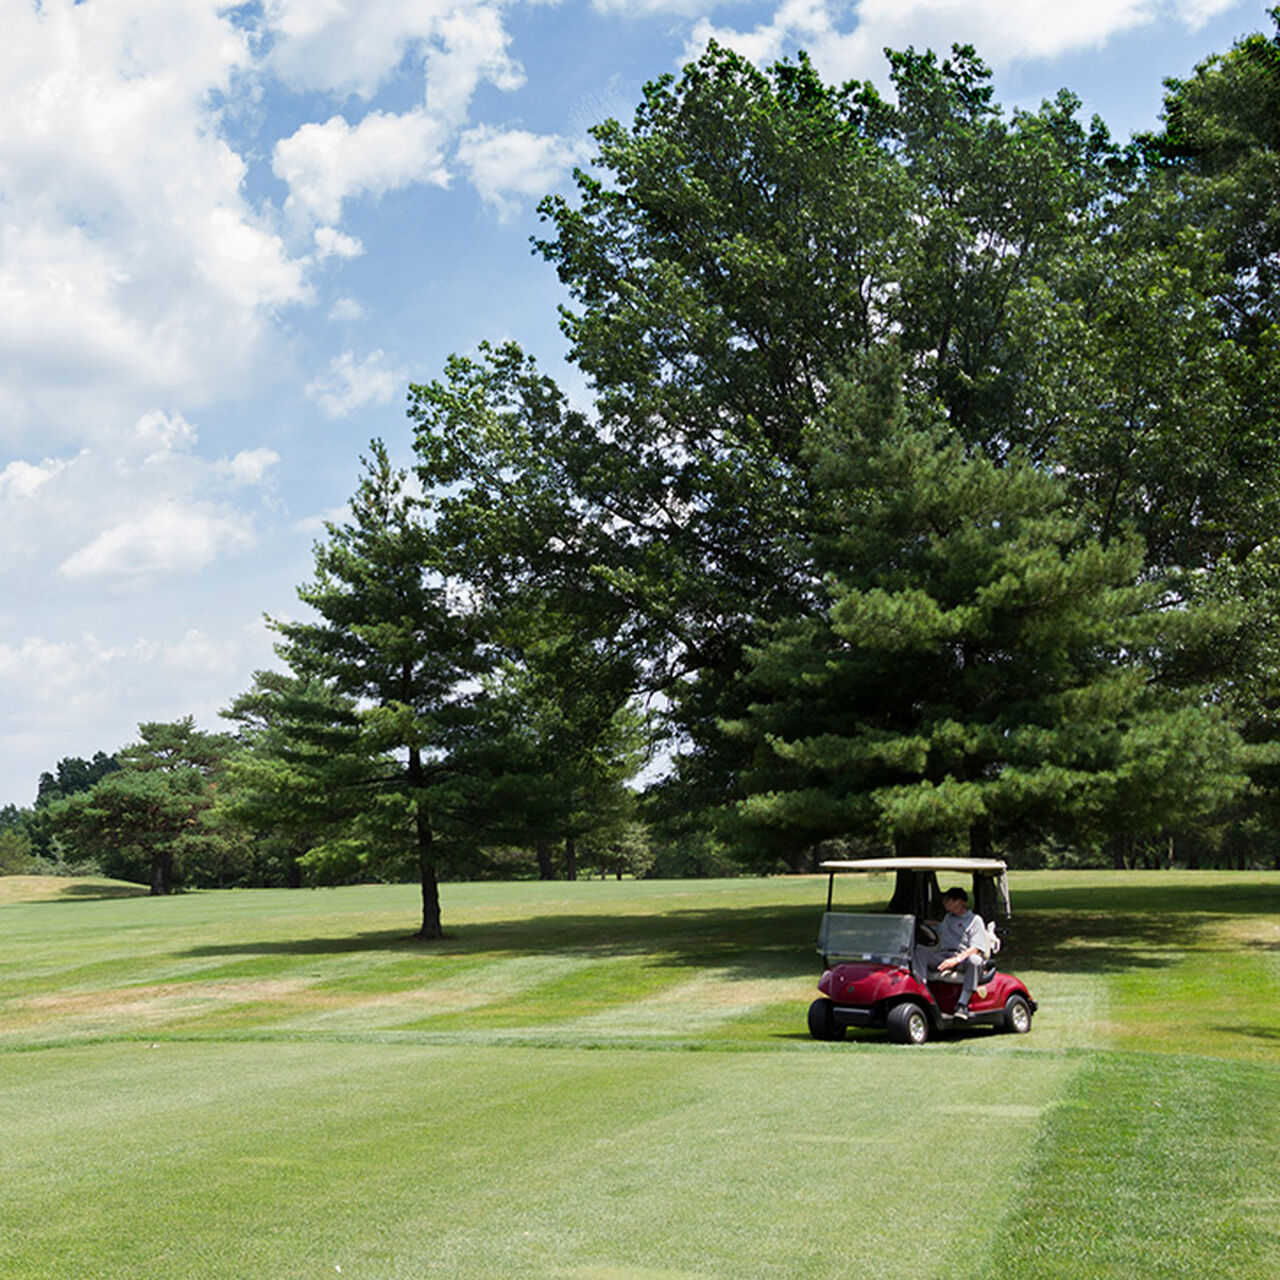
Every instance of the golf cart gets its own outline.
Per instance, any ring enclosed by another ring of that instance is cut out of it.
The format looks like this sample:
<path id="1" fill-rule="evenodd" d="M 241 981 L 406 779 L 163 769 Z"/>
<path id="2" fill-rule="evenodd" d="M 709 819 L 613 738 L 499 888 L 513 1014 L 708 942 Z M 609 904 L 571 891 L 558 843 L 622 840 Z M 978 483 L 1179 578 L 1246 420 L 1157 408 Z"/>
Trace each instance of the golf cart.
<path id="1" fill-rule="evenodd" d="M 829 874 L 827 904 L 817 945 L 825 969 L 817 987 L 822 994 L 808 1009 L 810 1035 L 819 1040 L 841 1040 L 849 1027 L 883 1027 L 895 1043 L 923 1044 L 933 1032 L 960 1027 L 993 1027 L 1016 1033 L 1028 1033 L 1036 1006 L 1023 982 L 994 968 L 994 955 L 1000 950 L 1010 914 L 1006 864 L 996 859 L 962 858 L 886 858 L 821 863 Z M 941 919 L 944 912 L 938 874 L 946 874 L 948 887 L 960 876 L 971 876 L 970 905 L 987 926 L 988 944 L 986 963 L 964 1020 L 954 1016 L 962 989 L 959 972 L 929 970 L 926 982 L 918 982 L 911 972 L 916 946 L 935 946 L 938 934 L 928 922 Z M 895 872 L 894 892 L 885 913 L 849 913 L 832 910 L 837 875 Z"/>

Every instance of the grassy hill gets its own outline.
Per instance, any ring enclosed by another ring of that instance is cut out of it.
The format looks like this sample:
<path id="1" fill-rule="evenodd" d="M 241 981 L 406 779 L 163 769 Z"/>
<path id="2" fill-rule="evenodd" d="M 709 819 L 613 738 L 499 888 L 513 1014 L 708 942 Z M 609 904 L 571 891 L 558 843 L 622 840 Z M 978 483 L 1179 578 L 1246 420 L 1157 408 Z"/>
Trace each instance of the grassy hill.
<path id="1" fill-rule="evenodd" d="M 6 1138 L 0 1146 L 0 1276 L 342 1276 L 788 1277 L 1280 1275 L 1275 1186 L 1280 1185 L 1280 875 L 1034 873 L 1014 877 L 1015 934 L 1004 958 L 1042 1004 L 1029 1037 L 975 1033 L 905 1050 L 872 1035 L 833 1045 L 810 1041 L 803 1027 L 819 964 L 813 950 L 824 880 L 446 885 L 446 941 L 415 943 L 412 886 L 20 901 L 0 883 L 0 1083 Z M 869 904 L 887 898 L 887 881 L 856 889 Z"/>
<path id="2" fill-rule="evenodd" d="M 70 878 L 66 877 L 9 875 L 0 877 L 0 906 L 14 903 L 147 896 L 148 888 L 136 884 L 99 877 Z"/>

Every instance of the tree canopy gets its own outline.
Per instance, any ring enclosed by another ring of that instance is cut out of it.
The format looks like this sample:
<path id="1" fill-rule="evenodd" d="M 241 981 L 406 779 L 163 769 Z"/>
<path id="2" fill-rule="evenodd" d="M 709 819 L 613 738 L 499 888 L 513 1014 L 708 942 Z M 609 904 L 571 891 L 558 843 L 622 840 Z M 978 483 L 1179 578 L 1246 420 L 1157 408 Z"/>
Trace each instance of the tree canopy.
<path id="1" fill-rule="evenodd" d="M 375 441 L 346 518 L 329 525 L 300 598 L 306 616 L 274 622 L 288 674 L 263 672 L 226 713 L 240 726 L 206 824 L 226 820 L 265 843 L 289 880 L 414 871 L 423 886 L 422 938 L 440 937 L 439 875 L 477 873 L 521 849 L 528 873 L 574 875 L 580 848 L 599 866 L 644 866 L 664 841 L 687 840 L 680 867 L 806 867 L 823 844 L 993 851 L 1017 858 L 1056 842 L 1126 857 L 1136 839 L 1208 849 L 1264 843 L 1280 805 L 1280 540 L 1280 136 L 1280 7 L 1275 36 L 1254 35 L 1167 85 L 1162 127 L 1122 145 L 1065 90 L 1034 110 L 1003 111 L 976 50 L 889 52 L 890 89 L 825 83 L 805 56 L 764 69 L 715 44 L 680 73 L 653 80 L 629 123 L 608 119 L 590 131 L 598 152 L 570 194 L 546 198 L 536 247 L 566 288 L 561 324 L 587 392 L 571 398 L 517 345 L 482 345 L 408 391 L 413 457 L 404 469 Z M 156 785 L 136 752 L 84 794 Z M 41 792 L 78 786 L 73 768 Z"/>

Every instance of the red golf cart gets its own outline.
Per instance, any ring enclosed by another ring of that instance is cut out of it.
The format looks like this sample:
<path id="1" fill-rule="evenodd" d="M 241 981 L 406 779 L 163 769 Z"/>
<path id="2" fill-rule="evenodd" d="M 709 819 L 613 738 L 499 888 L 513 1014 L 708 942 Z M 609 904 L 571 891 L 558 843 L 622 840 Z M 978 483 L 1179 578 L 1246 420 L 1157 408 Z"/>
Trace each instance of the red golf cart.
<path id="1" fill-rule="evenodd" d="M 1006 863 L 995 859 L 957 858 L 885 858 L 821 863 L 829 874 L 826 912 L 823 917 L 818 946 L 825 969 L 817 987 L 822 994 L 809 1007 L 808 1024 L 812 1037 L 822 1040 L 841 1040 L 848 1028 L 884 1028 L 895 1043 L 922 1044 L 935 1032 L 963 1027 L 993 1027 L 1019 1034 L 1028 1032 L 1037 1005 L 1021 980 L 995 969 L 994 957 L 1001 948 L 1010 913 Z M 970 904 L 988 928 L 987 964 L 970 1002 L 968 1020 L 954 1017 L 961 989 L 960 974 L 930 970 L 924 983 L 912 976 L 915 947 L 935 945 L 938 936 L 930 923 L 943 915 L 941 874 L 949 888 L 965 875 L 971 879 Z M 837 875 L 894 872 L 894 892 L 886 910 L 878 914 L 833 911 Z"/>

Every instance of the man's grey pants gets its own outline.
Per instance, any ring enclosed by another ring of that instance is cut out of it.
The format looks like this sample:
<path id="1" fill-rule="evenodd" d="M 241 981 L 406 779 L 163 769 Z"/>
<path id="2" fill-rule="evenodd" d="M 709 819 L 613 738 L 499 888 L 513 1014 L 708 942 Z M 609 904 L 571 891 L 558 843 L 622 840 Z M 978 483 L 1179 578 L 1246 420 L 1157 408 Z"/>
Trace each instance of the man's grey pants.
<path id="1" fill-rule="evenodd" d="M 978 983 L 985 964 L 983 956 L 970 956 L 949 972 L 958 974 L 963 978 L 959 1003 L 967 1005 L 974 990 Z M 957 953 L 939 948 L 923 948 L 917 947 L 913 958 L 912 973 L 916 980 L 922 983 L 926 981 L 927 973 L 930 968 L 936 968 L 941 961 Z"/>

